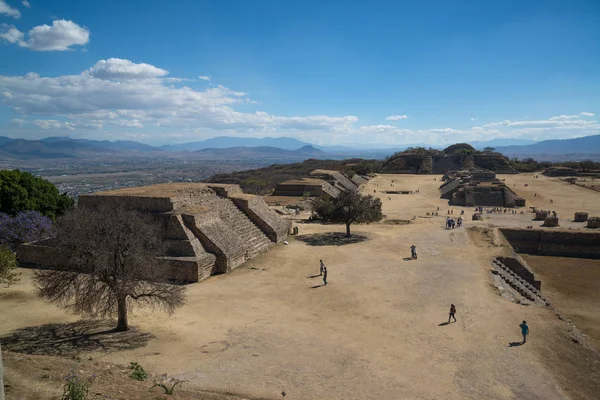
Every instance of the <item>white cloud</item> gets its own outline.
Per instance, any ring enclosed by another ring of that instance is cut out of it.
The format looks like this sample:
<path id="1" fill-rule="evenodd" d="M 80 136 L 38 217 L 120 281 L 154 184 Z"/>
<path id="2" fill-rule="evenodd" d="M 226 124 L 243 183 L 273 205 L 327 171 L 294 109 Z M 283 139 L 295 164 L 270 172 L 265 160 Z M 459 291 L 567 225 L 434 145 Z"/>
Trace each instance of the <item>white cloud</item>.
<path id="1" fill-rule="evenodd" d="M 13 18 L 18 19 L 22 16 L 19 10 L 7 4 L 5 0 L 0 0 L 0 14 L 4 14 Z"/>
<path id="2" fill-rule="evenodd" d="M 402 114 L 404 115 L 395 115 L 389 116 L 385 119 L 387 120 L 396 121 L 409 118 L 407 117 L 409 116 Z"/>
<path id="3" fill-rule="evenodd" d="M 22 0 L 22 5 L 26 7 L 27 8 L 31 8 L 31 7 L 30 3 L 26 0 Z"/>
<path id="4" fill-rule="evenodd" d="M 204 76 L 200 75 L 202 76 L 198 76 L 198 79 L 206 81 L 211 81 L 211 77 L 209 76 Z"/>
<path id="5" fill-rule="evenodd" d="M 472 121 L 475 121 L 479 118 L 473 117 L 469 119 Z"/>
<path id="6" fill-rule="evenodd" d="M 15 132 L 23 125 L 36 126 L 41 136 L 53 130 L 68 133 L 75 131 L 82 136 L 115 139 L 124 137 L 149 141 L 174 140 L 182 142 L 220 135 L 245 137 L 289 136 L 320 144 L 335 143 L 377 143 L 393 145 L 417 143 L 443 144 L 497 138 L 518 138 L 543 139 L 583 136 L 600 133 L 600 124 L 590 118 L 592 113 L 581 113 L 573 118 L 561 116 L 535 120 L 506 120 L 464 129 L 447 126 L 418 129 L 402 129 L 391 124 L 361 125 L 358 117 L 353 115 L 339 116 L 320 115 L 298 116 L 282 116 L 259 110 L 241 111 L 237 108 L 243 104 L 244 108 L 257 107 L 245 92 L 233 90 L 220 85 L 198 90 L 185 86 L 185 78 L 167 78 L 168 71 L 153 65 L 118 59 L 100 60 L 90 68 L 78 74 L 53 77 L 44 77 L 32 72 L 22 76 L 0 76 L 0 102 L 17 113 L 20 121 L 11 123 Z"/>
<path id="7" fill-rule="evenodd" d="M 56 120 L 41 120 L 37 119 L 32 121 L 32 124 L 36 126 L 41 129 L 48 130 L 56 130 L 61 129 L 76 130 L 72 123 L 68 122 L 63 122 Z"/>
<path id="8" fill-rule="evenodd" d="M 9 41 L 11 43 L 18 43 L 22 47 L 28 48 L 35 51 L 60 51 L 71 50 L 71 46 L 80 45 L 84 45 L 88 43 L 90 33 L 88 29 L 68 20 L 54 20 L 52 26 L 46 25 L 41 25 L 33 28 L 27 33 L 28 39 L 24 41 L 24 35 L 13 27 L 9 28 L 10 33 L 12 29 L 11 38 L 19 37 L 17 41 Z M 6 37 L 2 38 L 8 41 Z"/>
<path id="9" fill-rule="evenodd" d="M 0 33 L 0 41 L 5 41 L 12 44 L 22 42 L 24 34 L 17 29 L 16 27 L 7 25 L 3 25 L 4 32 Z"/>
<path id="10" fill-rule="evenodd" d="M 169 71 L 144 63 L 137 64 L 127 60 L 115 58 L 111 58 L 107 60 L 100 60 L 92 67 L 88 71 L 91 76 L 101 79 L 148 79 L 161 77 L 167 75 Z"/>

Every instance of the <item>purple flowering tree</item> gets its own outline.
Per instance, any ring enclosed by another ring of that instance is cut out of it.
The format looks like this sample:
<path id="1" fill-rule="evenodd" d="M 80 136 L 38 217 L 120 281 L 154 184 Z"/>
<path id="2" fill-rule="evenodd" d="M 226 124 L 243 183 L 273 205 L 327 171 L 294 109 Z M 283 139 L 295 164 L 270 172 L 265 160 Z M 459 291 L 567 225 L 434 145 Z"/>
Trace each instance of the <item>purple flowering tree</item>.
<path id="1" fill-rule="evenodd" d="M 25 211 L 17 213 L 14 218 L 4 213 L 0 213 L 0 245 L 4 245 L 14 251 L 19 244 L 42 240 L 51 237 L 53 233 L 53 227 L 51 219 L 36 211 Z"/>

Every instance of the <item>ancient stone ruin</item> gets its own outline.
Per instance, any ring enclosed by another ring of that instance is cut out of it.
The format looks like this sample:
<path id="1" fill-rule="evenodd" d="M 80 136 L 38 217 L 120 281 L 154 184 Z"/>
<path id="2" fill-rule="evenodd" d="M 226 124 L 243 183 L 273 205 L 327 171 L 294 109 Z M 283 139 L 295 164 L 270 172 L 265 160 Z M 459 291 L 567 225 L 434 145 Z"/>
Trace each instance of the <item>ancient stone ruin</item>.
<path id="1" fill-rule="evenodd" d="M 600 228 L 600 217 L 590 217 L 587 222 L 587 228 Z"/>
<path id="2" fill-rule="evenodd" d="M 337 198 L 341 192 L 351 190 L 358 190 L 360 185 L 367 182 L 369 177 L 365 176 L 355 175 L 350 179 L 342 172 L 331 170 L 314 170 L 309 174 L 311 178 L 306 178 L 295 180 L 290 180 L 277 184 L 272 196 L 289 196 L 300 197 L 304 196 L 313 197 Z"/>
<path id="3" fill-rule="evenodd" d="M 497 173 L 508 174 L 516 174 L 517 172 L 510 164 L 507 158 L 501 154 L 495 153 L 487 154 L 478 152 L 471 146 L 467 144 L 459 144 L 450 146 L 442 151 L 428 150 L 420 149 L 422 151 L 408 150 L 403 153 L 395 154 L 382 168 L 381 173 L 398 174 L 442 174 L 452 170 L 461 170 L 475 168 L 489 170 Z"/>
<path id="4" fill-rule="evenodd" d="M 291 196 L 300 197 L 304 196 L 330 198 L 337 198 L 341 192 L 339 188 L 332 185 L 328 182 L 321 179 L 304 178 L 297 180 L 290 180 L 277 184 L 272 196 Z"/>
<path id="5" fill-rule="evenodd" d="M 586 222 L 588 219 L 588 213 L 586 212 L 576 212 L 574 216 L 574 221 L 577 222 Z"/>
<path id="6" fill-rule="evenodd" d="M 559 221 L 558 217 L 554 216 L 547 216 L 544 220 L 543 226 L 546 227 L 555 227 L 559 226 Z"/>
<path id="7" fill-rule="evenodd" d="M 155 216 L 156 223 L 161 225 L 166 249 L 164 256 L 160 257 L 169 278 L 176 281 L 195 282 L 200 281 L 214 274 L 226 273 L 266 250 L 271 246 L 282 241 L 287 237 L 290 227 L 290 222 L 283 219 L 268 207 L 262 197 L 243 194 L 239 185 L 187 183 L 171 183 L 144 187 L 128 188 L 79 196 L 78 207 L 91 208 L 101 205 L 108 205 L 118 207 L 123 205 Z M 52 264 L 54 249 L 45 241 L 21 246 L 17 254 L 21 265 L 58 267 Z"/>
<path id="8" fill-rule="evenodd" d="M 449 200 L 450 205 L 473 206 L 485 206 L 506 207 L 508 208 L 525 206 L 525 200 L 519 196 L 501 181 L 496 178 L 495 172 L 478 169 L 453 171 L 445 175 L 446 181 L 440 187 L 440 197 Z"/>

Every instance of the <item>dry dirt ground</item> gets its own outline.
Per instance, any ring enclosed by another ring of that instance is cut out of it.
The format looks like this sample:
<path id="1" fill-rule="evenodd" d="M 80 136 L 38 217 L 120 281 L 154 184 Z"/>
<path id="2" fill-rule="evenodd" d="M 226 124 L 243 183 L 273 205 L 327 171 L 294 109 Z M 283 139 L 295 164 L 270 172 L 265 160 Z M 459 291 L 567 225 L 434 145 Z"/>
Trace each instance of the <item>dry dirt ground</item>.
<path id="1" fill-rule="evenodd" d="M 125 365 L 134 360 L 155 373 L 167 373 L 185 381 L 185 389 L 235 393 L 247 398 L 277 399 L 284 390 L 289 399 L 597 399 L 600 388 L 600 360 L 596 352 L 570 341 L 567 323 L 559 320 L 549 309 L 517 305 L 498 296 L 489 276 L 491 257 L 508 252 L 487 228 L 491 225 L 531 225 L 531 215 L 493 215 L 481 222 L 469 221 L 473 209 L 465 209 L 465 228 L 444 230 L 448 204 L 438 196 L 439 176 L 379 175 L 362 188 L 363 192 L 381 197 L 387 219 L 411 219 L 410 225 L 375 224 L 352 227 L 354 238 L 349 242 L 340 237 L 344 226 L 299 223 L 300 236 L 290 239 L 290 245 L 279 245 L 227 275 L 216 276 L 188 287 L 186 305 L 171 316 L 135 309 L 129 321 L 140 330 L 119 341 L 107 335 L 83 335 L 71 324 L 65 333 L 57 326 L 41 329 L 42 324 L 68 324 L 78 319 L 36 298 L 30 280 L 32 271 L 25 270 L 22 283 L 0 292 L 0 335 L 22 351 L 33 352 L 55 347 L 66 355 L 78 350 L 68 346 L 80 340 L 82 360 L 92 356 L 93 362 Z M 599 192 L 576 187 L 571 195 L 562 182 L 544 178 L 536 180 L 530 175 L 504 176 L 530 202 L 554 198 L 554 209 L 565 215 L 584 210 L 600 216 Z M 7 382 L 18 382 L 24 379 L 22 363 L 9 356 Z M 521 339 L 519 324 L 525 318 L 532 333 L 526 345 L 510 346 Z M 328 286 L 323 286 L 317 269 L 321 258 L 329 268 Z M 458 322 L 447 324 L 450 303 L 456 304 Z M 32 392 L 42 399 L 58 395 L 45 387 Z M 412 195 L 386 195 L 383 190 L 420 190 Z M 418 247 L 419 260 L 409 260 L 411 243 Z M 126 394 L 110 392 L 111 398 L 128 398 Z M 482 228 L 468 235 L 467 231 L 473 225 Z M 425 216 L 439 208 L 440 217 Z M 530 182 L 529 192 L 517 188 Z M 463 208 L 452 207 L 455 218 Z M 531 200 L 534 190 L 543 197 Z"/>

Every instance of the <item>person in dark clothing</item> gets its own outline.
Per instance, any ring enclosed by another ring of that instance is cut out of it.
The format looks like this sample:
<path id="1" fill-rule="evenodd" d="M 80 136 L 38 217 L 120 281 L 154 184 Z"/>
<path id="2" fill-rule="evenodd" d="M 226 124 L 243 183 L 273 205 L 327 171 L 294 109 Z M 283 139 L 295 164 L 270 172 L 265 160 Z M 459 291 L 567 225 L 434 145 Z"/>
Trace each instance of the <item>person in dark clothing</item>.
<path id="1" fill-rule="evenodd" d="M 324 265 L 323 270 L 323 279 L 324 285 L 327 285 L 327 269 Z"/>
<path id="2" fill-rule="evenodd" d="M 414 244 L 410 247 L 411 251 L 411 258 L 413 259 L 417 259 L 417 257 L 416 246 Z"/>
<path id="3" fill-rule="evenodd" d="M 526 337 L 527 337 L 529 333 L 529 329 L 527 324 L 525 320 L 523 320 L 522 324 L 519 325 L 521 329 L 523 338 L 523 344 L 526 343 Z"/>
<path id="4" fill-rule="evenodd" d="M 453 318 L 455 323 L 457 321 L 455 317 L 456 309 L 455 305 L 453 304 L 452 303 L 450 309 L 449 314 L 449 318 L 448 323 L 450 323 L 452 317 L 452 320 Z"/>

